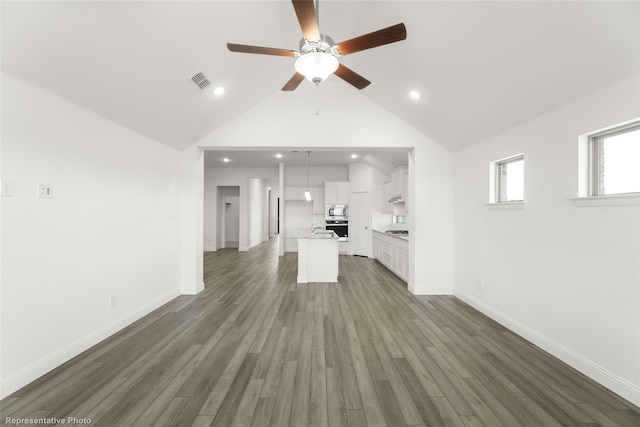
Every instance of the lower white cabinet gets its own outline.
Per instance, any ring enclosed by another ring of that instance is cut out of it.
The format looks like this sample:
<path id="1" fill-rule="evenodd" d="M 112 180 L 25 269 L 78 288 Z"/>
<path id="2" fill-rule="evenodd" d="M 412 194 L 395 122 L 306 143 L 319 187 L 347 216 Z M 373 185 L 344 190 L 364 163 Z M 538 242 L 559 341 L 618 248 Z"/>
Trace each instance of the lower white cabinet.
<path id="1" fill-rule="evenodd" d="M 408 283 L 409 275 L 409 265 L 408 242 L 407 240 L 376 231 L 374 229 L 373 238 L 373 250 L 374 256 L 378 261 L 404 281 Z"/>

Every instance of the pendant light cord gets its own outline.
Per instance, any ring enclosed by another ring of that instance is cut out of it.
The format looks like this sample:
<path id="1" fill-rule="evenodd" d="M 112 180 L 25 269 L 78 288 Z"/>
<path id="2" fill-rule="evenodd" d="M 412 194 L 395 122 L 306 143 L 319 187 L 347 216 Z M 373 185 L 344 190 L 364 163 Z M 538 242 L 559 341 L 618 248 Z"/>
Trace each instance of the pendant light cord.
<path id="1" fill-rule="evenodd" d="M 307 191 L 310 191 L 309 184 L 310 178 L 309 180 L 310 175 L 309 168 L 309 161 L 310 151 L 307 151 Z"/>

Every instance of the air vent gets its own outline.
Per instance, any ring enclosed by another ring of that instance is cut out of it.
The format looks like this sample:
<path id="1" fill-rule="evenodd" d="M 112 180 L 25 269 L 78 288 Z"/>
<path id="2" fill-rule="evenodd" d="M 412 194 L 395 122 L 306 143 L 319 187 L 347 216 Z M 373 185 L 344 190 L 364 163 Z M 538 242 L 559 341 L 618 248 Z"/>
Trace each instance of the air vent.
<path id="1" fill-rule="evenodd" d="M 200 72 L 192 76 L 191 79 L 195 86 L 202 90 L 206 89 L 207 87 L 211 85 L 210 81 L 208 80 L 204 74 Z"/>

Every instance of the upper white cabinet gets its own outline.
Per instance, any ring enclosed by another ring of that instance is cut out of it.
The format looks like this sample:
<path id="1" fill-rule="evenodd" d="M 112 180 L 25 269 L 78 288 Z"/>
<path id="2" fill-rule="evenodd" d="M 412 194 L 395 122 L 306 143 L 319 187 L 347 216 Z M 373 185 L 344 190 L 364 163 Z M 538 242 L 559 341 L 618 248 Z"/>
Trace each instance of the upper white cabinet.
<path id="1" fill-rule="evenodd" d="M 350 185 L 348 181 L 326 181 L 324 185 L 324 204 L 350 204 Z"/>
<path id="2" fill-rule="evenodd" d="M 322 187 L 311 187 L 309 188 L 311 195 L 311 200 L 313 208 L 313 214 L 324 214 L 324 192 Z M 285 187 L 285 200 L 291 200 L 302 201 L 306 200 L 305 195 L 306 187 Z"/>
<path id="3" fill-rule="evenodd" d="M 319 214 L 324 215 L 324 189 L 321 187 L 311 187 L 310 190 L 312 199 L 313 209 L 313 214 Z"/>
<path id="4" fill-rule="evenodd" d="M 306 189 L 305 188 L 293 187 L 286 187 L 285 190 L 285 200 L 304 200 L 304 193 Z"/>
<path id="5" fill-rule="evenodd" d="M 391 176 L 391 180 L 389 186 L 389 202 L 404 202 L 406 199 L 406 193 L 408 178 L 408 171 L 407 167 L 398 167 L 392 172 Z"/>
<path id="6" fill-rule="evenodd" d="M 381 197 L 381 204 L 380 208 L 382 212 L 392 212 L 393 210 L 393 206 L 390 202 L 389 204 L 390 194 L 390 185 L 391 185 L 390 181 L 386 181 L 388 182 L 383 183 L 381 187 L 382 196 Z"/>

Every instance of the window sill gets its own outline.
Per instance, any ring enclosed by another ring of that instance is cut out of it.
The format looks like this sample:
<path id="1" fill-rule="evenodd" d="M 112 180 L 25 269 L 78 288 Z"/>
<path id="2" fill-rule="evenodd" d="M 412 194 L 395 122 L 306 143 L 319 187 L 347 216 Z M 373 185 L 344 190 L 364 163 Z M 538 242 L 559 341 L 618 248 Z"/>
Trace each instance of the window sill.
<path id="1" fill-rule="evenodd" d="M 573 198 L 572 200 L 575 206 L 581 207 L 604 206 L 640 206 L 640 193 L 632 193 L 630 194 L 611 195 L 603 196 L 594 196 Z"/>
<path id="2" fill-rule="evenodd" d="M 523 201 L 516 201 L 512 202 L 507 202 L 487 203 L 486 205 L 488 209 L 493 210 L 505 210 L 524 209 L 526 203 Z"/>

